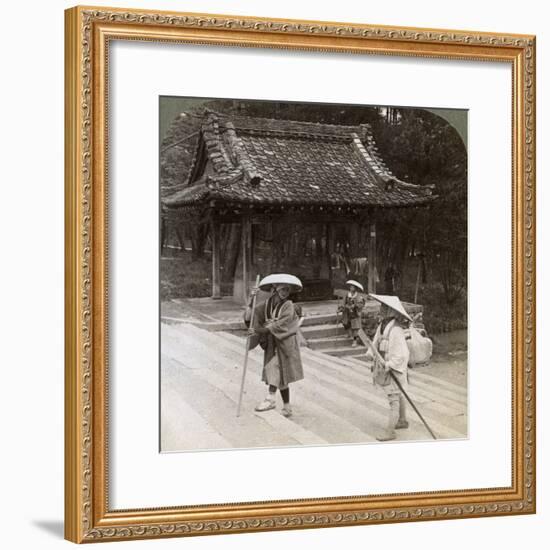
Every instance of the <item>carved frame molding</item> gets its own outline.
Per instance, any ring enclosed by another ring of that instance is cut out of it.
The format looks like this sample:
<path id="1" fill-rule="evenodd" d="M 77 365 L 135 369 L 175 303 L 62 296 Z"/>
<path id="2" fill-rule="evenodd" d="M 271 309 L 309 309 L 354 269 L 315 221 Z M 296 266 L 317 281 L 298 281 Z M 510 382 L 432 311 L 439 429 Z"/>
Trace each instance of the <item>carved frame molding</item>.
<path id="1" fill-rule="evenodd" d="M 533 513 L 535 509 L 535 36 L 301 21 L 195 14 L 179 14 L 141 10 L 76 7 L 66 11 L 66 409 L 66 539 L 82 542 L 336 526 Z M 512 107 L 513 279 L 513 401 L 512 450 L 513 482 L 511 487 L 425 493 L 282 501 L 129 511 L 108 510 L 107 442 L 107 317 L 108 283 L 106 267 L 107 246 L 107 163 L 106 118 L 109 41 L 115 39 L 348 52 L 353 53 L 509 62 L 512 68 L 513 103 Z"/>

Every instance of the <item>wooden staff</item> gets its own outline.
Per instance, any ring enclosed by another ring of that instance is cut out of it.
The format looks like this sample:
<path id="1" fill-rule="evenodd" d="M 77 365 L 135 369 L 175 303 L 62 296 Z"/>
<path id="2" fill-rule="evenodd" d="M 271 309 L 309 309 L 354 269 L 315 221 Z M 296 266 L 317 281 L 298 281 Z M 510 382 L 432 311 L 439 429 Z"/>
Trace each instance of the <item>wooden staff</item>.
<path id="1" fill-rule="evenodd" d="M 410 397 L 407 393 L 402 386 L 400 382 L 395 375 L 390 369 L 389 373 L 392 378 L 409 403 L 412 407 L 428 431 L 434 440 L 438 439 L 437 438 L 432 430 Z"/>
<path id="2" fill-rule="evenodd" d="M 241 383 L 237 411 L 237 417 L 240 417 L 241 406 L 247 369 L 249 348 L 250 340 L 250 334 L 247 334 L 246 343 L 244 363 Z M 251 314 L 249 327 L 253 327 L 254 318 L 256 305 L 257 291 L 253 298 Z M 259 281 L 261 276 L 257 275 L 256 280 L 255 289 L 258 290 Z"/>
<path id="3" fill-rule="evenodd" d="M 432 430 L 414 403 L 397 378 L 390 368 L 389 370 L 390 375 L 395 382 L 399 389 L 412 407 L 434 440 L 438 439 L 437 438 Z M 368 346 L 371 350 L 373 354 L 375 359 L 385 365 L 385 361 L 384 360 L 376 348 L 373 343 L 366 334 L 363 329 L 360 329 L 358 334 L 364 344 Z"/>

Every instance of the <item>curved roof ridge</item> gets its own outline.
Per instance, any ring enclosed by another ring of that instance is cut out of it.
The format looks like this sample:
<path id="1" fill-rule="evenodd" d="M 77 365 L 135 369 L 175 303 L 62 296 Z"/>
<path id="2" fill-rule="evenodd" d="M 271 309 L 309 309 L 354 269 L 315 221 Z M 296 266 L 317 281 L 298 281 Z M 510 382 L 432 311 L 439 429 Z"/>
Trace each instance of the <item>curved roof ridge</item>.
<path id="1" fill-rule="evenodd" d="M 205 118 L 201 127 L 203 138 L 206 145 L 208 155 L 216 172 L 223 174 L 229 172 L 235 167 L 230 156 L 221 140 L 219 120 L 215 115 L 208 113 Z"/>
<path id="2" fill-rule="evenodd" d="M 368 124 L 350 125 L 344 125 L 320 122 L 314 122 L 283 118 L 278 119 L 270 117 L 256 117 L 245 115 L 234 115 L 209 111 L 219 117 L 220 120 L 229 121 L 233 124 L 236 130 L 256 130 L 264 132 L 275 131 L 279 131 L 287 133 L 302 133 L 311 135 L 344 136 L 349 137 L 352 132 L 363 134 Z"/>

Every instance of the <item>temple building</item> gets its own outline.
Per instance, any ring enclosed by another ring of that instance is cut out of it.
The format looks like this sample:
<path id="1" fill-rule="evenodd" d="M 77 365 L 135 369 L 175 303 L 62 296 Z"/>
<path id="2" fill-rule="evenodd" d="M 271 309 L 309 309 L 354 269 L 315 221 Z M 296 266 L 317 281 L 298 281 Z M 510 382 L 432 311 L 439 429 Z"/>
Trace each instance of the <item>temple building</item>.
<path id="1" fill-rule="evenodd" d="M 199 137 L 187 180 L 162 199 L 162 229 L 167 232 L 171 225 L 181 223 L 203 228 L 208 237 L 212 255 L 212 299 L 221 298 L 223 285 L 238 300 L 242 300 L 258 275 L 264 276 L 272 272 L 288 272 L 300 277 L 304 284 L 303 298 L 312 300 L 330 298 L 335 288 L 342 285 L 348 275 L 361 280 L 369 292 L 375 292 L 378 278 L 376 253 L 377 223 L 389 209 L 406 209 L 422 207 L 434 200 L 432 188 L 402 181 L 393 175 L 379 154 L 369 125 L 348 126 L 225 115 L 206 110 L 200 125 Z"/>

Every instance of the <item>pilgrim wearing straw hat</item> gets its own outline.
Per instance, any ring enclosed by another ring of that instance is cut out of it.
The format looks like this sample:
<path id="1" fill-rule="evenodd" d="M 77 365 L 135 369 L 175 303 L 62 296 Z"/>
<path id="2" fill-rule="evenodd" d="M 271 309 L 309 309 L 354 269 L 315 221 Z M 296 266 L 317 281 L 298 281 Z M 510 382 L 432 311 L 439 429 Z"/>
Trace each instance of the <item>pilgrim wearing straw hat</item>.
<path id="1" fill-rule="evenodd" d="M 281 394 L 283 402 L 282 414 L 287 417 L 292 414 L 289 384 L 300 380 L 304 377 L 298 341 L 298 334 L 300 323 L 300 317 L 293 303 L 289 298 L 290 294 L 301 291 L 302 285 L 299 279 L 292 275 L 279 273 L 270 275 L 261 280 L 259 284 L 259 289 L 270 292 L 270 296 L 266 301 L 255 308 L 253 319 L 253 326 L 249 326 L 250 344 L 250 350 L 259 344 L 264 351 L 264 364 L 262 372 L 262 379 L 268 386 L 268 392 L 266 398 L 256 406 L 255 411 L 266 411 L 275 408 L 275 400 L 277 389 Z M 251 317 L 252 300 L 258 289 L 253 289 L 250 302 L 245 315 L 245 321 L 248 325 Z"/>
<path id="2" fill-rule="evenodd" d="M 342 323 L 345 329 L 349 331 L 350 335 L 353 339 L 352 346 L 355 347 L 358 343 L 358 332 L 362 327 L 362 311 L 365 305 L 365 300 L 362 294 L 365 291 L 362 284 L 354 280 L 349 280 L 345 283 L 348 287 L 348 291 L 343 304 L 339 309 L 343 314 L 342 317 Z"/>
<path id="3" fill-rule="evenodd" d="M 406 403 L 405 398 L 395 381 L 390 374 L 390 370 L 406 392 L 408 385 L 408 375 L 409 349 L 407 345 L 403 326 L 412 320 L 397 296 L 391 296 L 370 294 L 370 296 L 381 304 L 379 314 L 380 321 L 373 340 L 373 344 L 382 359 L 383 363 L 376 357 L 374 357 L 371 348 L 367 352 L 367 358 L 373 360 L 373 383 L 384 391 L 389 401 L 389 415 L 386 428 L 376 437 L 380 441 L 388 441 L 396 438 L 396 429 L 408 429 L 408 422 L 406 416 Z"/>

